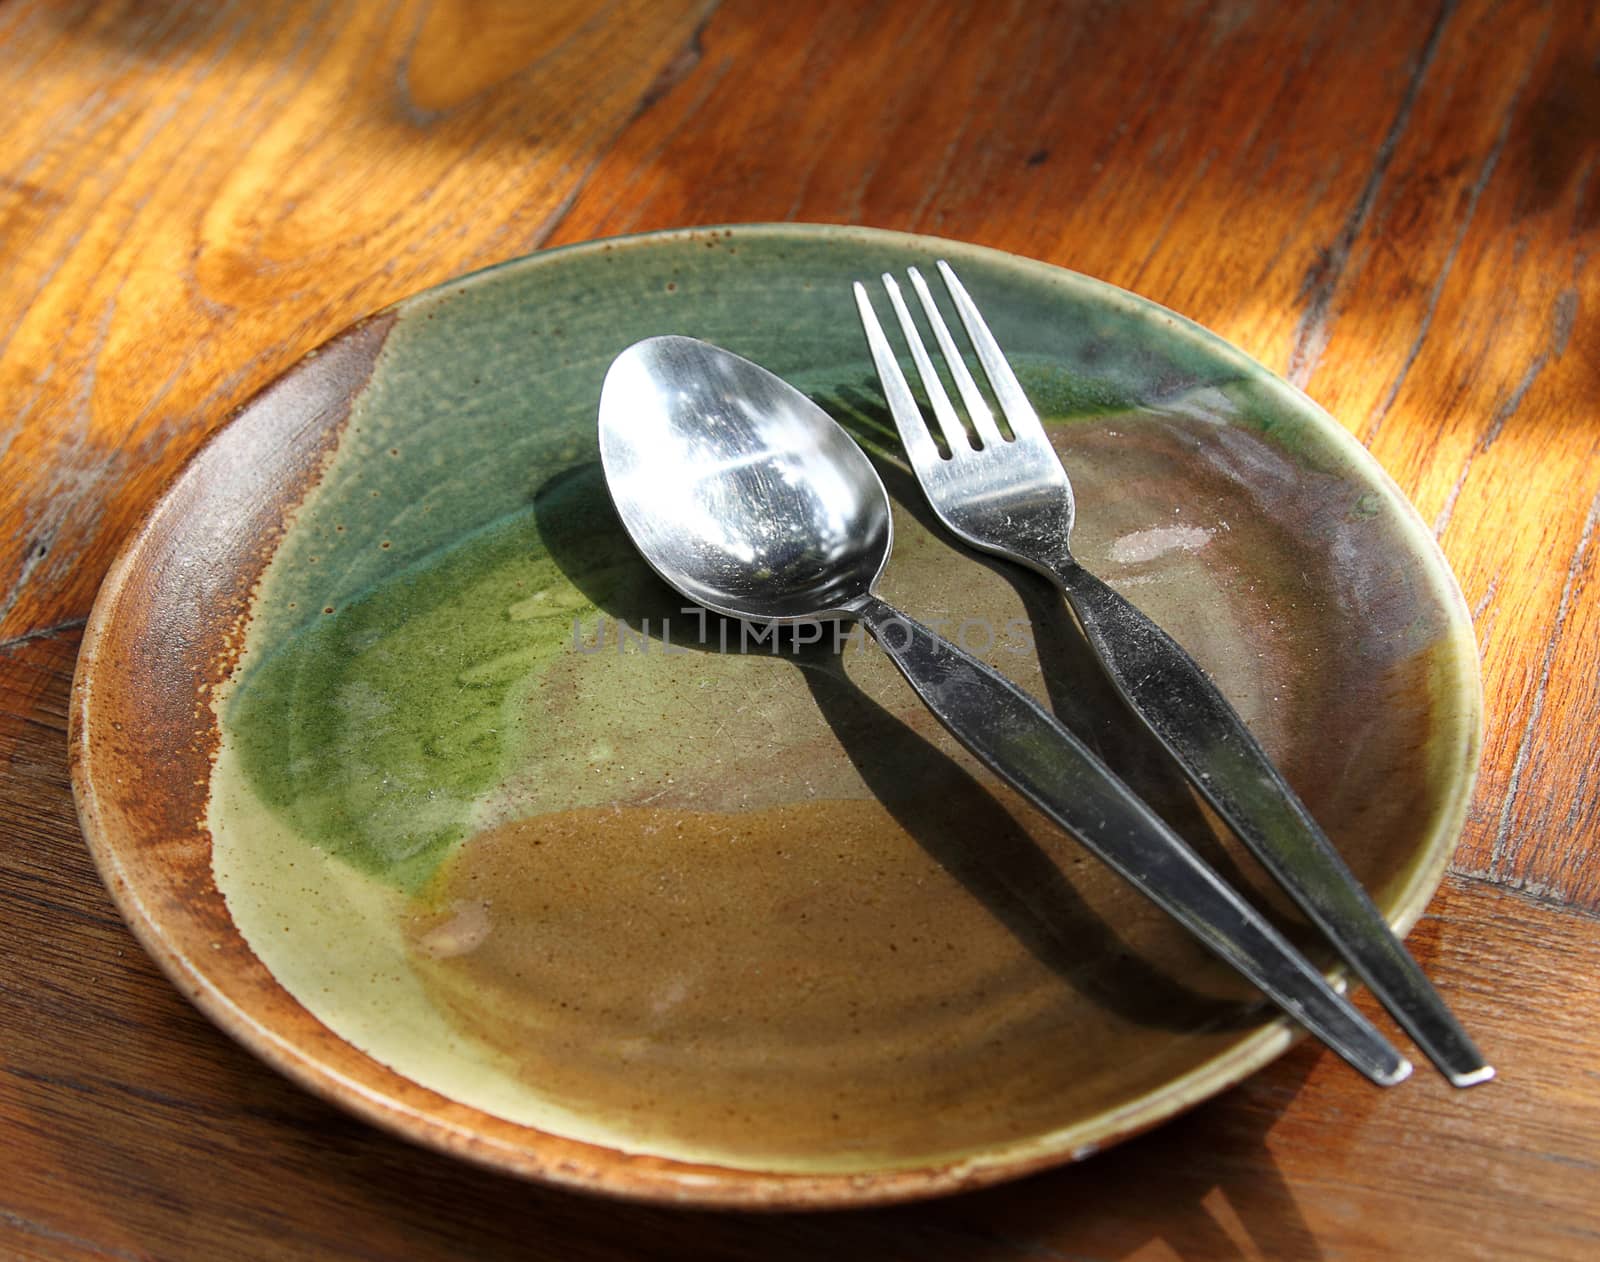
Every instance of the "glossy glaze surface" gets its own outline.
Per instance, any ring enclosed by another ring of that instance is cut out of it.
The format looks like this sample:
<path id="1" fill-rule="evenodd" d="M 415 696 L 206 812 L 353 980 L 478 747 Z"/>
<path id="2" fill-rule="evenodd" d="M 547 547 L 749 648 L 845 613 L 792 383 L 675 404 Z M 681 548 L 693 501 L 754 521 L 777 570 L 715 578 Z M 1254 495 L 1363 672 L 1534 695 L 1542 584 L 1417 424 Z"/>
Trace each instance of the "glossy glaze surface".
<path id="1" fill-rule="evenodd" d="M 634 555 L 610 513 L 592 447 L 598 382 L 615 351 L 646 332 L 683 332 L 719 341 L 792 379 L 865 441 L 895 499 L 896 558 L 884 594 L 925 620 L 971 618 L 966 644 L 1044 696 L 1198 841 L 1208 830 L 1152 752 L 1134 740 L 1054 596 L 1034 579 L 959 550 L 929 522 L 895 453 L 848 303 L 848 278 L 930 257 L 927 243 L 887 235 L 783 228 L 623 241 L 517 263 L 402 305 L 318 472 L 284 479 L 292 514 L 253 591 L 238 664 L 221 675 L 221 741 L 207 809 L 217 886 L 248 949 L 323 1026 L 434 1093 L 582 1142 L 762 1172 L 915 1172 L 974 1157 L 996 1173 L 1089 1147 L 1203 1096 L 1285 1041 L 1226 975 L 1062 837 L 1041 829 L 939 732 L 870 649 L 737 652 L 738 630 L 690 616 Z M 1005 341 L 1074 475 L 1083 558 L 1140 600 L 1216 675 L 1395 920 L 1408 922 L 1431 890 L 1459 817 L 1477 731 L 1469 643 L 1451 582 L 1391 487 L 1322 414 L 1219 343 L 1161 311 L 1083 279 L 976 250 L 957 262 Z M 721 1115 L 702 1106 L 736 1081 L 742 1106 Z M 885 1059 L 915 1049 L 916 1073 L 885 1074 Z M 194 550 L 199 539 L 176 529 L 159 546 Z M 293 1031 L 294 1005 L 269 1014 Z"/>

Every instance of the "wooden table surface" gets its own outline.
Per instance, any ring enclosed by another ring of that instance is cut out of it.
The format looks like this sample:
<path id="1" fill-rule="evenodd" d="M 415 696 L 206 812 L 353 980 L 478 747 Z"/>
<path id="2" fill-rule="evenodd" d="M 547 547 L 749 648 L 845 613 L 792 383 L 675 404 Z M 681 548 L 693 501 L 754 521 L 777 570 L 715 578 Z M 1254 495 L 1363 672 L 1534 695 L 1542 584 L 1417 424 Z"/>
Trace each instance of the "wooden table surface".
<path id="1" fill-rule="evenodd" d="M 1600 1257 L 1600 418 L 1600 170 L 1600 8 L 1589 2 L 1352 0 L 1314 5 L 740 0 L 400 0 L 379 4 L 0 1 L 0 1041 L 0 1255 L 32 1257 L 822 1257 L 1006 1259 Z M 185 1005 L 126 931 L 85 853 L 68 788 L 64 710 L 81 627 L 110 559 L 169 475 L 233 407 L 341 326 L 424 285 L 544 246 L 657 227 L 758 220 L 852 222 L 960 237 L 1058 263 L 1133 289 L 1210 326 L 1304 388 L 1358 436 L 1411 496 L 1457 571 L 1477 625 L 1488 708 L 1481 781 L 1451 872 L 1411 941 L 1501 1072 L 1495 1084 L 1456 1094 L 1427 1072 L 1384 1094 L 1307 1044 L 1242 1086 L 1153 1134 L 1076 1167 L 941 1203 L 854 1214 L 771 1217 L 682 1213 L 588 1200 L 466 1168 L 353 1122 L 264 1068 Z"/>

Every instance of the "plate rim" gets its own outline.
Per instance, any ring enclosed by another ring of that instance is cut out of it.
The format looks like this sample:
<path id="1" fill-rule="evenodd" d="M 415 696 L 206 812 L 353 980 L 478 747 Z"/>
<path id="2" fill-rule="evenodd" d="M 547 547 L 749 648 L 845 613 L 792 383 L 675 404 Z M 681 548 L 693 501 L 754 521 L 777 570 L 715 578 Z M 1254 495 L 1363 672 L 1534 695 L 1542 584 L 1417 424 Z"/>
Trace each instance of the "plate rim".
<path id="1" fill-rule="evenodd" d="M 72 682 L 68 739 L 72 791 L 80 826 L 99 873 L 127 925 L 178 990 L 224 1032 L 290 1080 L 387 1131 L 481 1165 L 576 1190 L 656 1203 L 775 1210 L 861 1207 L 917 1200 L 989 1185 L 1082 1158 L 1149 1129 L 1235 1085 L 1287 1051 L 1303 1034 L 1280 1016 L 1232 1048 L 1126 1104 L 1063 1128 L 958 1159 L 858 1173 L 764 1171 L 627 1152 L 511 1122 L 437 1094 L 445 1109 L 425 1112 L 330 1067 L 308 1047 L 284 1038 L 201 970 L 163 931 L 163 919 L 141 898 L 101 817 L 91 730 L 102 647 L 112 633 L 127 587 L 168 503 L 242 418 L 278 384 L 326 348 L 430 298 L 492 281 L 502 273 L 548 266 L 569 256 L 695 240 L 709 235 L 873 242 L 954 259 L 970 258 L 1052 284 L 1088 292 L 1142 316 L 1161 318 L 1171 330 L 1240 367 L 1311 423 L 1358 480 L 1383 496 L 1411 553 L 1449 617 L 1451 636 L 1460 638 L 1442 694 L 1462 708 L 1458 720 L 1465 742 L 1428 837 L 1416 848 L 1386 916 L 1401 936 L 1415 925 L 1443 879 L 1462 830 L 1478 776 L 1484 725 L 1481 667 L 1467 603 L 1440 544 L 1392 477 L 1366 448 L 1315 400 L 1228 340 L 1161 304 L 1084 273 L 982 244 L 859 225 L 792 223 L 731 223 L 639 232 L 551 247 L 464 273 L 407 295 L 325 339 L 228 412 L 164 484 L 115 553 L 85 624 Z M 434 1095 L 339 1036 L 282 990 L 301 1018 L 319 1026 L 374 1070 Z M 527 1137 L 526 1145 L 495 1141 L 467 1124 L 485 1118 Z"/>

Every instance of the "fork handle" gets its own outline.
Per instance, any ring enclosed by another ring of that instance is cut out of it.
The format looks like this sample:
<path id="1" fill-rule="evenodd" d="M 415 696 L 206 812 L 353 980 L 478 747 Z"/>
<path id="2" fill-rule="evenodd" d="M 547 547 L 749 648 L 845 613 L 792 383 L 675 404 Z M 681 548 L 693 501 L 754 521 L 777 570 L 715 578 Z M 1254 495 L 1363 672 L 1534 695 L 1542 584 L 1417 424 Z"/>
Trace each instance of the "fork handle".
<path id="1" fill-rule="evenodd" d="M 1201 942 L 1257 985 L 1295 1019 L 1377 1084 L 1392 1085 L 1407 1077 L 1412 1067 L 1342 995 L 1047 710 L 996 671 L 875 597 L 868 597 L 856 614 L 941 723 L 979 759 L 1191 931 Z"/>
<path id="2" fill-rule="evenodd" d="M 1109 585 L 1070 560 L 1051 568 L 1087 637 L 1120 694 L 1180 764 L 1195 787 L 1293 897 L 1422 1050 L 1455 1086 L 1462 1087 L 1489 1080 L 1493 1071 L 1274 764 L 1205 672 L 1169 635 Z"/>

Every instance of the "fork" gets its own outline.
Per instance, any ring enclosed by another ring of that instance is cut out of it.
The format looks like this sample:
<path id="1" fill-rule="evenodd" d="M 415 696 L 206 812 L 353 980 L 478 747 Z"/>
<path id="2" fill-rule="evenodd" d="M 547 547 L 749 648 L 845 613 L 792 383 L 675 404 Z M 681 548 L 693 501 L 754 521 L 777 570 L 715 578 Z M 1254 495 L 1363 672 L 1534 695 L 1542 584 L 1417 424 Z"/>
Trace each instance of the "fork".
<path id="1" fill-rule="evenodd" d="M 1059 586 L 1116 690 L 1179 764 L 1196 789 L 1285 888 L 1444 1076 L 1458 1088 L 1485 1082 L 1495 1074 L 1269 757 L 1205 672 L 1171 637 L 1116 591 L 1078 564 L 1068 547 L 1076 507 L 1068 475 L 998 344 L 955 272 L 941 259 L 938 269 L 1012 435 L 1004 437 L 919 270 L 907 269 L 913 287 L 981 446 L 973 446 L 942 382 L 898 284 L 887 272 L 881 277 L 950 455 L 942 455 L 861 282 L 854 283 L 856 302 L 887 403 L 919 483 L 941 522 L 967 544 L 1037 569 Z"/>

